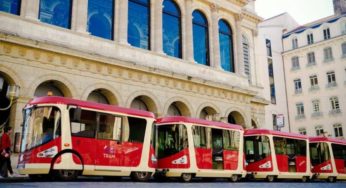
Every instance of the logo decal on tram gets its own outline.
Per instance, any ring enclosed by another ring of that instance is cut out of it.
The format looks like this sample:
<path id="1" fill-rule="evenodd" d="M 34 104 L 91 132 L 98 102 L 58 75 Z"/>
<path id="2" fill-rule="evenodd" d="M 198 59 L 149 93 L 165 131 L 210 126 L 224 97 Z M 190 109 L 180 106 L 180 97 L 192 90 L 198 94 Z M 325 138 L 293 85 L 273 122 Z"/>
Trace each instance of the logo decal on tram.
<path id="1" fill-rule="evenodd" d="M 265 162 L 264 164 L 260 165 L 259 166 L 260 169 L 265 169 L 273 167 L 272 166 L 270 161 Z"/>
<path id="2" fill-rule="evenodd" d="M 187 156 L 185 155 L 181 157 L 173 161 L 172 160 L 172 164 L 187 164 L 188 163 L 187 160 Z"/>

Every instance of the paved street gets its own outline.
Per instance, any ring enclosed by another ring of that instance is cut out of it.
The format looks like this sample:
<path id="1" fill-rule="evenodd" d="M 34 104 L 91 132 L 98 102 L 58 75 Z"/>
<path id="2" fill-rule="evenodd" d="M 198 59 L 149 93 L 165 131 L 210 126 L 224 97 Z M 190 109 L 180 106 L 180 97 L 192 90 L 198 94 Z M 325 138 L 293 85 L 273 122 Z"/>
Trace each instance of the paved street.
<path id="1" fill-rule="evenodd" d="M 121 181 L 105 181 L 101 178 L 83 178 L 78 179 L 78 181 L 72 182 L 33 182 L 26 178 L 0 179 L 0 188 L 29 187 L 47 187 L 51 188 L 58 187 L 75 187 L 92 188 L 99 187 L 105 188 L 110 187 L 143 188 L 153 188 L 160 187 L 171 188 L 176 187 L 189 188 L 196 187 L 201 188 L 206 187 L 218 187 L 216 188 L 230 187 L 245 188 L 250 187 L 254 188 L 254 187 L 277 188 L 275 187 L 286 188 L 312 188 L 316 187 L 323 188 L 337 188 L 346 187 L 346 182 L 329 183 L 320 181 L 321 182 L 311 182 L 307 183 L 286 181 L 270 183 L 266 182 L 242 182 L 232 183 L 221 179 L 219 180 L 211 181 L 205 182 L 207 181 L 196 180 L 190 183 L 185 183 L 170 181 L 172 182 L 157 182 L 153 181 L 145 183 L 140 183 L 132 182 L 128 179 L 124 179 Z"/>

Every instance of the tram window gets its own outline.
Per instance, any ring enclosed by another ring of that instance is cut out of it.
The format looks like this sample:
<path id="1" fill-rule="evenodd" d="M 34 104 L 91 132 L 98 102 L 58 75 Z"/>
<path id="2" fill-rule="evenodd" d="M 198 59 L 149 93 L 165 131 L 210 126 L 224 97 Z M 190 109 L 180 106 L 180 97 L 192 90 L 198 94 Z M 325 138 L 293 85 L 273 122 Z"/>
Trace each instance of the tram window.
<path id="1" fill-rule="evenodd" d="M 346 146 L 342 145 L 334 144 L 332 144 L 332 148 L 335 160 L 336 159 L 341 159 L 346 160 Z"/>
<path id="2" fill-rule="evenodd" d="M 285 155 L 286 153 L 286 139 L 284 138 L 278 137 L 274 137 L 273 139 L 275 151 L 275 153 L 281 155 Z"/>
<path id="3" fill-rule="evenodd" d="M 245 145 L 246 157 L 246 161 L 249 163 L 258 161 L 270 156 L 271 152 L 270 151 L 270 147 L 269 138 L 266 136 L 248 136 L 250 137 L 245 137 Z"/>
<path id="4" fill-rule="evenodd" d="M 97 134 L 97 138 L 100 139 L 113 139 L 114 130 L 115 124 L 116 126 L 115 116 L 110 114 L 99 114 L 99 124 Z"/>
<path id="5" fill-rule="evenodd" d="M 330 156 L 327 143 L 310 143 L 310 150 L 311 162 L 313 166 L 320 164 L 329 160 L 330 158 Z"/>
<path id="6" fill-rule="evenodd" d="M 163 158 L 180 152 L 188 147 L 188 143 L 187 130 L 185 126 L 186 125 L 178 124 L 174 124 L 172 125 L 160 125 L 157 130 L 158 138 L 158 159 Z"/>
<path id="7" fill-rule="evenodd" d="M 240 134 L 239 132 L 230 130 L 223 130 L 223 149 L 228 150 L 239 150 Z"/>
<path id="8" fill-rule="evenodd" d="M 71 121 L 71 132 L 72 136 L 84 137 L 91 138 L 95 138 L 95 133 L 97 122 L 97 118 L 96 120 L 97 114 L 97 113 L 93 111 L 83 110 L 82 109 L 80 121 L 70 119 Z M 75 116 L 74 115 L 75 109 L 70 109 L 70 118 Z"/>
<path id="9" fill-rule="evenodd" d="M 296 151 L 297 155 L 304 156 L 306 156 L 307 144 L 308 143 L 304 140 L 296 140 L 296 146 L 297 144 Z"/>
<path id="10" fill-rule="evenodd" d="M 144 119 L 132 117 L 126 117 L 124 118 L 124 122 L 125 128 L 128 124 L 128 140 L 123 140 L 125 141 L 134 142 L 138 142 L 143 143 L 144 141 L 146 126 L 146 120 Z M 128 123 L 127 125 L 126 121 L 127 119 Z M 126 129 L 123 130 L 126 131 Z"/>
<path id="11" fill-rule="evenodd" d="M 210 148 L 210 144 L 207 144 L 211 141 L 208 142 L 208 139 L 210 139 L 210 129 L 209 132 L 207 127 L 197 126 L 193 126 L 192 128 L 193 134 L 194 146 L 198 148 Z"/>

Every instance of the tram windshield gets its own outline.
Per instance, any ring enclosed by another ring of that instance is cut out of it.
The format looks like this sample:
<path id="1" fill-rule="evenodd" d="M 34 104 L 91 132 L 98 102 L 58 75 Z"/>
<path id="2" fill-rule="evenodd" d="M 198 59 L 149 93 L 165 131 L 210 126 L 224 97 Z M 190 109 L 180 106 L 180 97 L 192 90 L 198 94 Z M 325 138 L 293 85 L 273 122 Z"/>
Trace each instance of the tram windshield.
<path id="1" fill-rule="evenodd" d="M 244 138 L 245 142 L 246 161 L 247 163 L 251 163 L 259 161 L 264 159 L 270 156 L 271 155 L 270 148 L 269 138 L 266 136 L 249 136 Z"/>
<path id="2" fill-rule="evenodd" d="M 310 147 L 311 163 L 314 166 L 325 162 L 329 160 L 330 160 L 330 156 L 328 144 L 326 143 L 310 143 Z"/>
<path id="3" fill-rule="evenodd" d="M 30 149 L 46 143 L 50 141 L 55 138 L 59 137 L 61 134 L 61 114 L 60 110 L 56 107 L 47 106 L 45 107 L 36 107 L 28 108 L 23 111 L 24 118 L 22 119 L 24 120 L 22 133 L 21 152 L 23 152 Z"/>
<path id="4" fill-rule="evenodd" d="M 162 125 L 158 126 L 157 130 L 158 142 L 158 159 L 164 158 L 166 157 L 180 152 L 187 148 L 188 148 L 188 141 L 187 130 L 184 124 L 170 124 L 168 125 Z"/>

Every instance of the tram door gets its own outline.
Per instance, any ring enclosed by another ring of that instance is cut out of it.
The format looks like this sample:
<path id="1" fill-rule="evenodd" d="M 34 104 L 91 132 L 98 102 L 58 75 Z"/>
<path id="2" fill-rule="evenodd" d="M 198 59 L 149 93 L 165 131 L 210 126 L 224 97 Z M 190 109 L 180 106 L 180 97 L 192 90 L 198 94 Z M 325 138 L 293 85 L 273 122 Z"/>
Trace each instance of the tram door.
<path id="1" fill-rule="evenodd" d="M 212 129 L 212 155 L 213 169 L 223 169 L 223 163 L 224 162 L 223 155 L 223 131 L 219 129 Z"/>

